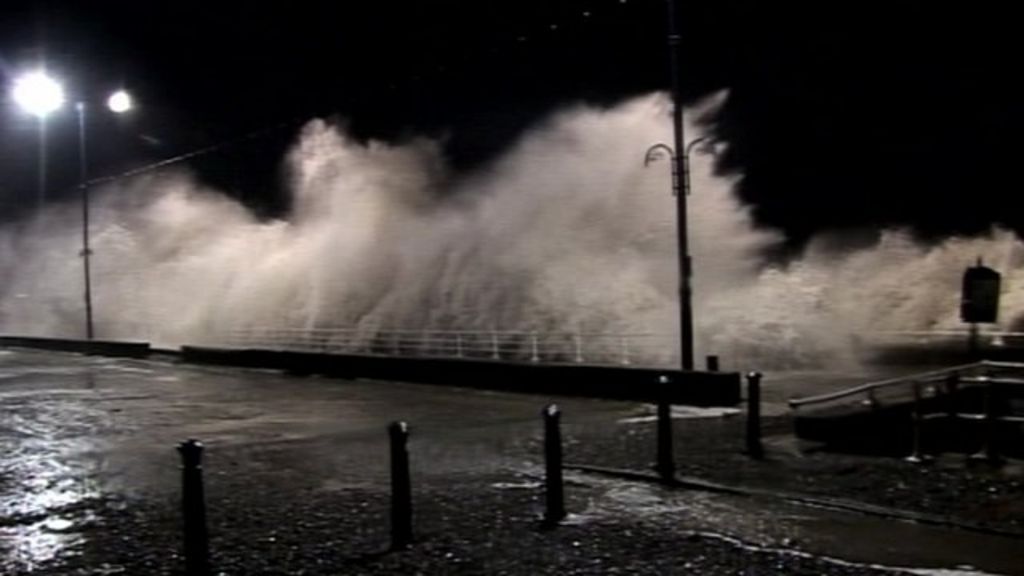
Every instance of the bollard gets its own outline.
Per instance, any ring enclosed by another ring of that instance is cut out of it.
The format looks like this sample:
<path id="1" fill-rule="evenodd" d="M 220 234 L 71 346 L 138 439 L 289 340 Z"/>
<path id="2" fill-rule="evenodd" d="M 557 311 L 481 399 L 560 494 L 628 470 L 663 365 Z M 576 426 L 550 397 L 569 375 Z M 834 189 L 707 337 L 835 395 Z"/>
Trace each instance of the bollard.
<path id="1" fill-rule="evenodd" d="M 759 459 L 763 457 L 763 447 L 761 439 L 761 399 L 760 386 L 762 374 L 758 372 L 749 372 L 746 376 L 748 385 L 747 394 L 746 450 L 750 457 Z"/>
<path id="2" fill-rule="evenodd" d="M 708 372 L 718 372 L 720 368 L 719 367 L 719 356 L 715 355 L 707 355 L 706 358 L 706 368 Z"/>
<path id="3" fill-rule="evenodd" d="M 957 398 L 959 383 L 959 375 L 956 373 L 952 373 L 945 379 L 945 387 L 946 399 L 945 403 L 947 417 L 951 423 L 955 423 L 958 418 Z"/>
<path id="4" fill-rule="evenodd" d="M 177 447 L 182 459 L 182 500 L 185 572 L 187 576 L 206 576 L 210 573 L 208 535 L 201 459 L 204 445 L 193 439 L 186 441 Z"/>
<path id="5" fill-rule="evenodd" d="M 880 403 L 877 398 L 875 388 L 869 388 L 867 391 L 867 397 L 866 402 L 868 406 L 871 410 L 876 410 L 880 407 Z"/>
<path id="6" fill-rule="evenodd" d="M 959 381 L 959 375 L 955 372 L 948 375 L 945 381 L 945 397 L 943 402 L 946 413 L 946 418 L 943 429 L 943 445 L 954 447 L 957 446 L 960 438 L 959 429 L 960 431 L 959 412 L 957 404 Z"/>
<path id="7" fill-rule="evenodd" d="M 997 402 L 994 382 L 989 382 L 985 389 L 984 404 L 985 411 L 984 422 L 983 445 L 979 452 L 971 456 L 971 460 L 985 462 L 996 465 L 1002 464 L 1003 460 L 998 450 L 997 429 L 998 425 Z"/>
<path id="8" fill-rule="evenodd" d="M 562 445 L 560 427 L 560 411 L 557 405 L 550 404 L 542 412 L 545 434 L 544 440 L 545 458 L 545 489 L 546 509 L 544 519 L 544 524 L 550 527 L 556 525 L 567 516 L 564 501 L 564 492 L 562 462 Z"/>
<path id="9" fill-rule="evenodd" d="M 914 402 L 912 420 L 912 449 L 911 453 L 905 460 L 912 463 L 920 463 L 926 461 L 927 459 L 922 450 L 922 429 L 924 424 L 921 386 L 920 382 L 914 381 L 913 388 Z"/>
<path id="10" fill-rule="evenodd" d="M 410 471 L 407 444 L 409 432 L 406 422 L 397 421 L 390 424 L 388 428 L 390 440 L 391 474 L 392 502 L 391 509 L 391 522 L 392 550 L 399 550 L 408 547 L 412 542 L 412 505 Z"/>
<path id="11" fill-rule="evenodd" d="M 669 387 L 670 381 L 669 377 L 664 375 L 659 377 L 657 413 L 657 458 L 655 468 L 662 481 L 670 484 L 675 482 L 675 470 L 673 450 L 673 436 L 671 416 L 671 404 L 669 400 Z"/>

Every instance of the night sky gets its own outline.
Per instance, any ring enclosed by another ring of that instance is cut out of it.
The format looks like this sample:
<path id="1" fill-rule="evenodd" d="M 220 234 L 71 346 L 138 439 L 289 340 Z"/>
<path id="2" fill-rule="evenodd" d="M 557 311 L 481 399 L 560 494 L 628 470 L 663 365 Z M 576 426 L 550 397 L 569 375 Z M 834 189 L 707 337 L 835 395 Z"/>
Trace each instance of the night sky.
<path id="1" fill-rule="evenodd" d="M 261 130 L 259 135 L 190 163 L 209 181 L 243 199 L 264 216 L 282 216 L 288 209 L 280 188 L 280 160 L 301 122 L 317 115 L 344 119 L 358 137 L 397 140 L 419 133 L 443 137 L 450 161 L 459 169 L 471 169 L 499 153 L 533 123 L 562 104 L 585 101 L 601 105 L 669 86 L 664 0 L 327 2 L 67 1 L 5 2 L 0 9 L 0 79 L 6 93 L 14 76 L 44 59 L 50 72 L 64 80 L 71 100 L 100 101 L 105 91 L 123 86 L 133 91 L 141 106 L 130 117 L 112 118 L 97 107 L 89 122 L 93 175 L 109 174 Z M 996 3 L 856 2 L 774 3 L 678 0 L 684 50 L 682 70 L 688 100 L 728 87 L 731 96 L 710 130 L 731 145 L 718 168 L 743 171 L 739 194 L 753 206 L 759 224 L 784 230 L 795 247 L 822 230 L 876 230 L 887 225 L 910 225 L 926 238 L 957 232 L 980 232 L 997 222 L 1024 232 L 1017 173 L 1022 99 L 1019 19 Z M 7 97 L 0 111 L 0 206 L 6 219 L 16 217 L 35 201 L 36 127 Z M 51 120 L 52 196 L 68 195 L 75 185 L 74 120 L 70 106 Z"/>

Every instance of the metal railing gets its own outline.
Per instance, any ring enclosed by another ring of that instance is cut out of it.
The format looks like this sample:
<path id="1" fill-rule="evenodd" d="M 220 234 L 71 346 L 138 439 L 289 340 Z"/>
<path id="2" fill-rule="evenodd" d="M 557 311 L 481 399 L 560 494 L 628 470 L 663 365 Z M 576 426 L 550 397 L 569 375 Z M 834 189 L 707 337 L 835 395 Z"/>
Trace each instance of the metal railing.
<path id="1" fill-rule="evenodd" d="M 870 342 L 905 342 L 910 341 L 920 343 L 933 343 L 937 341 L 964 340 L 970 337 L 970 331 L 966 329 L 949 329 L 943 330 L 882 331 L 874 331 L 861 334 Z M 1024 344 L 1024 332 L 992 330 L 981 330 L 978 334 L 978 338 L 983 342 L 995 347 Z"/>
<path id="2" fill-rule="evenodd" d="M 1008 394 L 1006 389 L 1016 387 L 1024 388 L 1024 363 L 983 361 L 899 378 L 877 381 L 837 392 L 789 400 L 789 405 L 793 410 L 812 405 L 818 406 L 864 396 L 862 403 L 873 410 L 882 407 L 880 393 L 895 392 L 897 403 L 910 401 L 912 440 L 909 461 L 918 462 L 926 459 L 922 447 L 926 423 L 935 420 L 953 423 L 964 421 L 985 425 L 981 436 L 982 447 L 976 457 L 998 462 L 1001 458 L 997 448 L 998 427 L 1004 424 L 1024 425 L 1024 415 L 1014 414 L 1014 403 L 1007 400 L 1012 397 L 1019 397 L 1022 393 Z M 960 392 L 966 388 L 982 389 L 981 411 L 966 411 L 960 405 Z"/>
<path id="3" fill-rule="evenodd" d="M 863 394 L 866 396 L 866 403 L 876 404 L 878 393 L 889 390 L 906 391 L 913 382 L 933 383 L 942 381 L 953 375 L 959 376 L 987 369 L 1002 368 L 1018 368 L 1024 371 L 1024 364 L 983 361 L 975 363 L 967 364 L 906 376 L 876 381 L 840 391 L 800 398 L 793 398 L 788 401 L 790 408 L 795 409 L 810 405 L 827 403 L 850 398 Z"/>
<path id="4" fill-rule="evenodd" d="M 595 365 L 636 365 L 652 367 L 672 366 L 678 360 L 674 357 L 677 341 L 675 336 L 651 333 L 542 332 L 538 331 L 404 329 L 377 330 L 354 328 L 318 328 L 312 329 L 258 328 L 233 330 L 227 334 L 225 345 L 233 347 L 270 350 L 338 354 L 361 354 L 390 356 L 459 358 L 542 363 L 583 363 Z"/>

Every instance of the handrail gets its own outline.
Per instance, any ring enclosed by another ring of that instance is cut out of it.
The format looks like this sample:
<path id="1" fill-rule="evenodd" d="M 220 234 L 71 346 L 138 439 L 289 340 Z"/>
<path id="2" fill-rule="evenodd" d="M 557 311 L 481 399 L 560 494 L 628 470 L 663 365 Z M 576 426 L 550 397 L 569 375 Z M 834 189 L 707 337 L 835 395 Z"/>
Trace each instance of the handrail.
<path id="1" fill-rule="evenodd" d="M 793 409 L 810 404 L 815 404 L 837 400 L 886 387 L 917 382 L 931 381 L 946 376 L 974 369 L 995 368 L 1018 369 L 1024 370 L 1024 363 L 988 361 L 982 361 L 973 363 L 960 365 L 911 375 L 871 382 L 852 388 L 835 392 L 800 398 L 793 398 L 788 401 L 788 405 Z M 988 377 L 987 382 L 996 380 Z"/>

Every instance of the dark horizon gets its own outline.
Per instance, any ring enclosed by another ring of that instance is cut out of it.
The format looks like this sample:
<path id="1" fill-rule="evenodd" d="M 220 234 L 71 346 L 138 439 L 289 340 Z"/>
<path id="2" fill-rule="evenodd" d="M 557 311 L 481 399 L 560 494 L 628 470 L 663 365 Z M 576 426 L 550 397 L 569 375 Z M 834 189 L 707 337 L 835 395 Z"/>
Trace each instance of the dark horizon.
<path id="1" fill-rule="evenodd" d="M 500 155 L 525 130 L 559 107 L 581 101 L 602 105 L 668 87 L 665 4 L 662 0 L 607 0 L 511 3 L 500 5 L 447 1 L 340 7 L 317 1 L 239 8 L 190 0 L 140 5 L 119 0 L 88 7 L 61 0 L 6 2 L 0 22 L 0 72 L 6 93 L 15 74 L 44 60 L 67 83 L 71 100 L 123 85 L 136 93 L 141 109 L 130 119 L 91 116 L 94 175 L 109 174 L 274 125 L 322 116 L 342 119 L 357 137 L 399 140 L 419 133 L 439 137 L 455 170 L 470 170 Z M 683 40 L 683 85 L 689 102 L 725 88 L 730 96 L 709 130 L 730 145 L 718 169 L 744 173 L 737 191 L 761 225 L 782 230 L 794 248 L 820 232 L 871 231 L 887 226 L 909 226 L 924 237 L 983 232 L 996 223 L 1024 233 L 1024 213 L 1019 213 L 1010 175 L 1021 121 L 1020 92 L 1013 79 L 1016 44 L 1008 14 L 979 9 L 966 13 L 921 2 L 829 4 L 827 8 L 766 8 L 753 2 L 679 3 Z M 191 164 L 203 178 L 270 217 L 288 209 L 278 183 L 281 157 L 297 133 L 291 127 Z M 8 217 L 35 197 L 35 124 L 5 100 L 0 131 L 0 204 Z M 75 184 L 73 113 L 68 106 L 52 123 L 52 196 Z"/>

